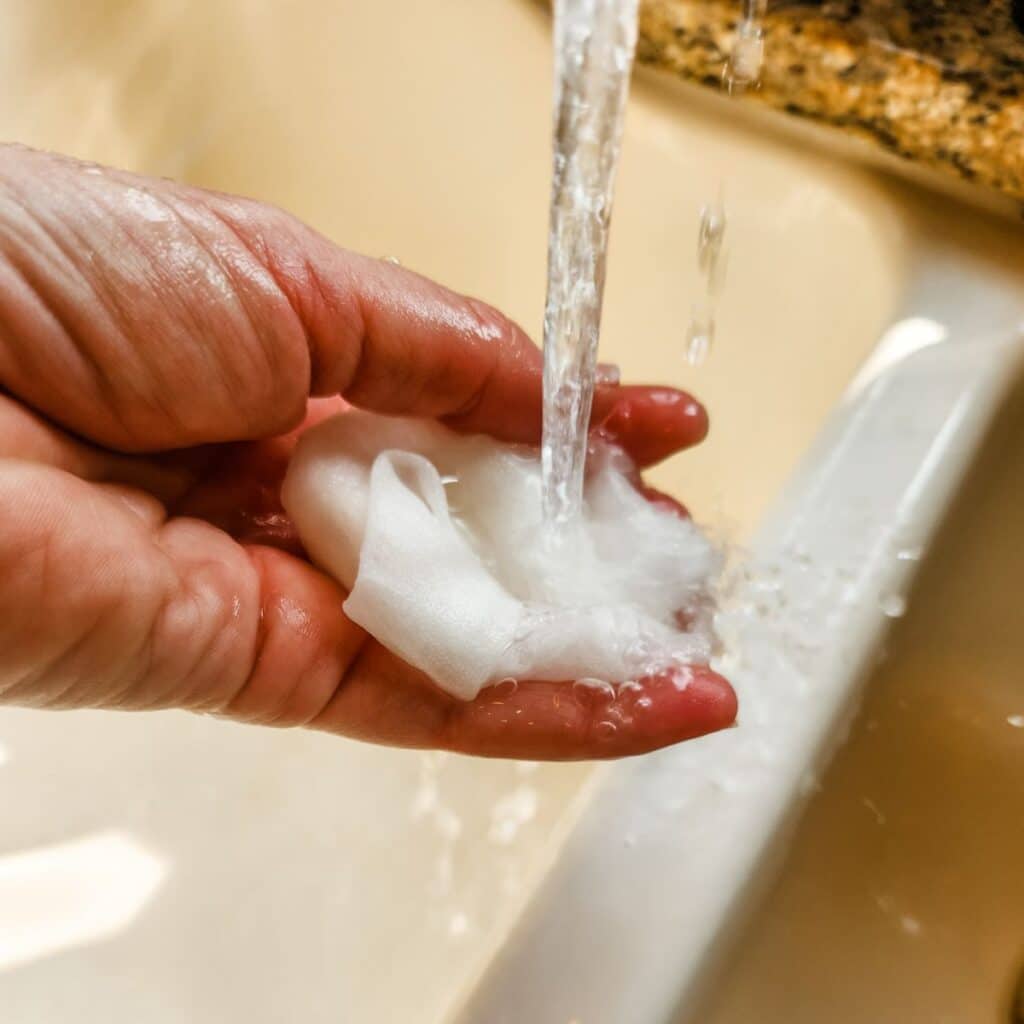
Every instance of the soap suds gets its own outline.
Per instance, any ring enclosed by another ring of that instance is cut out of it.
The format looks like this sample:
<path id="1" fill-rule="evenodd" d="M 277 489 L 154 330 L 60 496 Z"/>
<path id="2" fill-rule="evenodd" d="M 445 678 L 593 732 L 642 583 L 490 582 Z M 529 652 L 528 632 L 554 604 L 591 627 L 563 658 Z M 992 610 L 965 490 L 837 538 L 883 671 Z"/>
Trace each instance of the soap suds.
<path id="1" fill-rule="evenodd" d="M 583 518 L 576 528 L 552 536 L 541 521 L 541 463 L 533 453 L 485 438 L 458 435 L 434 423 L 348 411 L 309 430 L 298 443 L 282 492 L 283 502 L 312 558 L 350 590 L 344 611 L 382 644 L 425 672 L 446 691 L 468 701 L 489 683 L 513 689 L 515 679 L 580 680 L 598 689 L 664 671 L 685 686 L 689 664 L 707 663 L 713 651 L 711 582 L 719 570 L 719 554 L 692 522 L 647 501 L 631 483 L 632 467 L 621 451 L 599 447 L 590 457 Z"/>

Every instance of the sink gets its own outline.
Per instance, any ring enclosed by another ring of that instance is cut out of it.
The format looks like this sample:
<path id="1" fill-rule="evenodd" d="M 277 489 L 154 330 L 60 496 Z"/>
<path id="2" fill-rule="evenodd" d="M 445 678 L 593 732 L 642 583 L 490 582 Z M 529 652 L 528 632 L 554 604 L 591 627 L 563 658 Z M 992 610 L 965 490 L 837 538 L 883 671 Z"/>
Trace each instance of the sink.
<path id="1" fill-rule="evenodd" d="M 1020 511 L 1024 503 L 1024 379 L 1009 397 L 938 536 L 909 596 L 908 612 L 886 641 L 849 739 L 818 783 L 820 788 L 795 836 L 779 878 L 723 972 L 724 981 L 693 1018 L 705 1024 L 856 1022 L 1009 1022 L 1013 990 L 1024 967 L 1024 876 L 1024 833 L 1020 826 L 1024 795 L 1024 641 L 1020 628 L 1019 586 L 1024 574 Z"/>
<path id="2" fill-rule="evenodd" d="M 694 780 L 754 734 L 742 728 L 686 746 L 684 767 L 657 757 L 619 766 L 513 764 L 379 749 L 320 735 L 251 729 L 186 715 L 52 714 L 0 711 L 0 999 L 6 1021 L 61 1022 L 81 1012 L 114 1022 L 361 1021 L 527 1020 L 563 1024 L 613 986 L 628 1003 L 641 979 L 647 996 L 630 1021 L 658 1021 L 719 978 L 710 965 L 734 954 L 744 982 L 714 1013 L 734 1021 L 780 977 L 769 958 L 780 921 L 809 931 L 814 894 L 835 883 L 821 865 L 776 890 L 785 914 L 770 911 L 725 952 L 724 935 L 742 928 L 739 905 L 709 907 L 656 979 L 634 969 L 613 941 L 602 950 L 620 969 L 589 974 L 579 935 L 557 923 L 581 907 L 558 902 L 573 864 L 603 889 L 605 917 L 625 943 L 651 908 L 627 915 L 586 857 L 598 849 L 620 873 L 619 894 L 644 863 L 652 828 L 595 829 L 593 815 L 639 785 L 665 811 L 664 788 L 680 775 Z M 0 116 L 4 137 L 281 204 L 345 246 L 401 261 L 449 285 L 493 302 L 538 336 L 543 300 L 549 160 L 551 65 L 547 17 L 527 0 L 362 3 L 310 0 L 296 8 L 234 0 L 89 0 L 78 5 L 0 0 L 5 86 Z M 888 178 L 731 119 L 729 106 L 644 74 L 631 99 L 612 235 L 602 358 L 620 363 L 624 377 L 691 387 L 709 406 L 713 429 L 706 444 L 655 469 L 653 483 L 680 496 L 738 560 L 764 547 L 769 510 L 814 505 L 801 479 L 825 461 L 835 409 L 849 419 L 903 351 L 892 325 L 935 316 L 979 338 L 1020 319 L 1022 245 L 1012 228 L 922 197 Z M 898 804 L 925 783 L 873 775 L 858 747 L 898 743 L 896 722 L 914 714 L 898 705 L 873 712 L 878 723 L 835 766 L 857 799 L 828 804 L 829 777 L 796 845 L 796 859 L 832 816 L 867 846 L 905 827 Z M 728 216 L 728 266 L 713 354 L 700 369 L 685 365 L 684 330 L 698 286 L 695 247 L 699 209 L 723 190 Z M 842 876 L 866 893 L 856 913 L 909 949 L 923 951 L 967 906 L 926 907 L 905 862 L 891 875 Z M 983 726 L 970 723 L 1003 700 L 978 677 L 986 705 L 927 697 L 942 684 L 922 668 L 901 673 L 910 706 L 929 705 L 917 718 L 923 771 L 947 748 L 982 743 Z M 531 969 L 538 932 L 576 943 L 559 977 Z M 704 850 L 702 818 L 681 796 L 671 842 Z M 744 891 L 749 870 L 725 859 L 715 892 Z M 754 862 L 775 825 L 766 819 L 744 835 Z M 972 301 L 935 305 L 961 279 L 970 279 Z M 978 433 L 998 390 L 991 381 L 977 393 Z M 863 626 L 855 641 L 864 657 L 874 650 L 879 626 Z M 985 782 L 978 767 L 949 781 L 970 793 Z M 608 999 L 605 1011 L 579 1015 L 580 1024 L 622 1020 Z M 916 603 L 900 633 L 909 652 L 921 616 Z M 523 976 L 536 979 L 519 1016 L 498 1016 L 513 1011 Z M 1009 772 L 984 786 L 1011 799 Z M 744 811 L 729 792 L 716 790 L 715 805 Z M 926 734 L 942 733 L 949 746 L 926 751 Z M 916 938 L 899 925 L 905 916 L 921 922 Z M 967 445 L 951 464 L 967 466 L 975 449 Z M 1004 723 L 1001 744 L 1024 738 Z M 862 796 L 888 820 L 878 826 Z M 846 968 L 854 979 L 852 931 Z"/>

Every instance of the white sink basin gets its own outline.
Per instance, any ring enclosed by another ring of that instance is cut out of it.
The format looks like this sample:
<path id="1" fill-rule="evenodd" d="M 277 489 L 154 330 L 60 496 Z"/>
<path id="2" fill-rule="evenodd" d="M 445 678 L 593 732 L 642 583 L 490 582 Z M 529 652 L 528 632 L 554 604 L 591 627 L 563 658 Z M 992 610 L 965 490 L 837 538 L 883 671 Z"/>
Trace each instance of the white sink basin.
<path id="1" fill-rule="evenodd" d="M 244 728 L 184 715 L 49 714 L 10 710 L 0 713 L 0 1000 L 4 1021 L 50 1024 L 88 1016 L 110 1022 L 441 1022 L 473 991 L 466 1021 L 622 1022 L 619 1006 L 636 1006 L 630 1024 L 658 1021 L 703 977 L 708 946 L 733 917 L 729 899 L 709 909 L 653 975 L 622 959 L 633 931 L 671 925 L 629 902 L 630 879 L 647 864 L 648 832 L 594 834 L 592 822 L 612 790 L 639 786 L 662 808 L 673 761 L 655 758 L 620 767 L 515 765 L 377 749 L 319 735 Z M 361 3 L 252 4 L 246 0 L 152 0 L 131 4 L 0 1 L 5 79 L 0 114 L 3 136 L 283 204 L 347 247 L 388 256 L 504 308 L 537 336 L 543 301 L 551 78 L 547 21 L 532 4 L 515 0 Z M 935 245 L 951 214 L 930 211 L 881 178 L 732 125 L 720 106 L 645 78 L 632 99 L 614 226 L 602 358 L 621 363 L 624 376 L 689 386 L 708 403 L 714 425 L 706 445 L 655 470 L 654 482 L 675 493 L 729 545 L 745 544 L 879 337 L 895 317 L 943 315 L 942 267 L 968 265 L 984 308 L 962 307 L 964 324 L 1005 329 L 1021 309 L 1019 293 L 956 237 Z M 728 213 L 729 266 L 713 357 L 697 371 L 684 364 L 684 330 L 698 284 L 694 252 L 699 209 L 723 184 Z M 615 936 L 590 935 L 621 969 L 596 973 L 563 946 L 539 969 L 523 936 L 547 934 L 579 947 L 553 880 L 582 847 L 605 858 L 580 874 L 603 887 L 606 917 L 579 926 L 616 929 Z M 724 789 L 714 799 L 751 854 L 751 866 L 723 861 L 713 891 L 728 895 L 750 876 L 775 819 L 755 823 Z M 751 735 L 742 728 L 686 749 L 694 778 Z M 665 818 L 679 850 L 703 843 L 702 817 L 683 811 Z M 970 221 L 961 234 L 1023 254 L 1011 231 Z M 818 722 L 797 747 L 805 761 L 849 681 L 836 678 Z M 978 384 L 978 437 L 997 388 Z M 864 623 L 850 640 L 866 658 L 878 628 Z M 672 903 L 688 899 L 685 873 L 665 881 Z M 786 490 L 791 509 L 814 501 L 799 480 Z M 923 448 L 906 451 L 905 475 L 926 458 Z M 515 941 L 505 941 L 527 902 L 532 908 Z M 943 477 L 950 489 L 972 448 Z M 771 808 L 790 806 L 781 780 Z M 936 518 L 945 499 L 938 493 L 923 521 Z M 643 979 L 643 999 L 635 1000 L 630 978 Z M 622 867 L 609 892 L 607 865 Z"/>
<path id="2" fill-rule="evenodd" d="M 875 670 L 849 740 L 825 775 L 787 854 L 782 873 L 741 942 L 736 945 L 706 1003 L 687 1018 L 706 1024 L 857 1022 L 1011 1022 L 1010 1001 L 1024 971 L 1024 872 L 1024 829 L 1020 828 L 1024 799 L 1024 639 L 1021 635 L 1020 582 L 1024 575 L 1021 512 L 1024 502 L 1024 381 L 1019 380 L 910 594 L 909 611 L 885 644 L 885 661 Z"/>

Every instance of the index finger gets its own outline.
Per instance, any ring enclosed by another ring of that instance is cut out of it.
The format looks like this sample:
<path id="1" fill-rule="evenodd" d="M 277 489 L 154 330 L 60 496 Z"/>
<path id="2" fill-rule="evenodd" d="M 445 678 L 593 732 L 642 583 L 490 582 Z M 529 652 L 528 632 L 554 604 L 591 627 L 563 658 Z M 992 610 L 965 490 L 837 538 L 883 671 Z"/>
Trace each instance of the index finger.
<path id="1" fill-rule="evenodd" d="M 341 249 L 304 224 L 272 206 L 13 147 L 0 147 L 0 379 L 11 393 L 78 435 L 119 450 L 148 451 L 276 436 L 300 423 L 310 396 L 341 395 L 354 404 L 382 413 L 440 417 L 458 429 L 485 432 L 504 440 L 536 443 L 541 431 L 541 355 L 524 331 L 493 308 L 440 286 L 408 270 Z M 701 416 L 692 400 L 659 406 L 652 396 L 670 389 L 634 390 L 602 385 L 594 396 L 595 422 L 617 412 L 629 447 L 643 448 L 649 430 L 675 448 L 699 438 Z"/>

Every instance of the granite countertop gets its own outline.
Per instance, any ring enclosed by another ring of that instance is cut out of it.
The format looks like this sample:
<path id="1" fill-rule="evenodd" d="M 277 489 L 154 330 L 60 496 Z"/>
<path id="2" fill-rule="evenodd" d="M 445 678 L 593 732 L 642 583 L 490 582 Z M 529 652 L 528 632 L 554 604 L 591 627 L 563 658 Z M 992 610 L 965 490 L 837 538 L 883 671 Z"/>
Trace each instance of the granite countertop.
<path id="1" fill-rule="evenodd" d="M 772 107 L 870 139 L 893 154 L 1018 199 L 1024 199 L 1024 30 L 1024 0 L 769 0 L 763 20 L 765 56 L 759 88 L 746 91 L 742 99 L 762 102 Z M 723 89 L 723 69 L 744 10 L 738 0 L 642 0 L 638 61 L 717 89 Z"/>

